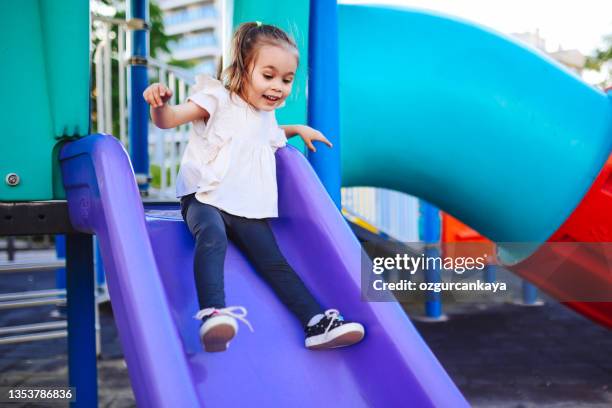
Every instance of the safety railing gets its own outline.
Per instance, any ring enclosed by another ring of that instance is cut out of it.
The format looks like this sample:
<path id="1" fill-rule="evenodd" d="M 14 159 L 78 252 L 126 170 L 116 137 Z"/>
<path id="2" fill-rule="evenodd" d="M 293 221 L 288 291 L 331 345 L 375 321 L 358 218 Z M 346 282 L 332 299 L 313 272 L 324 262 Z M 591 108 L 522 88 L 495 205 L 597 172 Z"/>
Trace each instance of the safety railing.
<path id="1" fill-rule="evenodd" d="M 414 242 L 419 241 L 419 228 L 418 223 L 419 215 L 419 199 L 396 191 L 371 187 L 351 187 L 341 189 L 341 198 L 342 206 L 351 213 L 358 215 L 381 231 L 398 240 L 405 242 Z"/>
<path id="2" fill-rule="evenodd" d="M 93 55 L 94 71 L 95 123 L 97 132 L 116 135 L 129 152 L 129 138 L 127 134 L 127 117 L 129 96 L 127 91 L 129 34 L 131 22 L 123 20 L 93 15 L 94 29 L 98 39 Z M 149 193 L 150 198 L 171 199 L 175 197 L 175 183 L 180 161 L 188 140 L 189 124 L 173 129 L 163 130 L 149 124 L 149 143 L 148 150 L 150 161 L 150 174 L 152 178 Z M 183 69 L 171 66 L 154 58 L 148 58 L 147 63 L 150 82 L 162 82 L 172 90 L 173 96 L 169 103 L 174 104 L 186 99 L 188 88 L 194 81 L 191 75 Z"/>

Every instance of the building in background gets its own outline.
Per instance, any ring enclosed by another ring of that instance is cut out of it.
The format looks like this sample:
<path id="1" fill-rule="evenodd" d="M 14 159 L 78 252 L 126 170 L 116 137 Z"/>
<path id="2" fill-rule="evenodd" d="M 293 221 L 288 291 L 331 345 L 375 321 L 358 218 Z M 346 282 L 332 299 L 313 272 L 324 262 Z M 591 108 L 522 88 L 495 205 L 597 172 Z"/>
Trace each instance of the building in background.
<path id="1" fill-rule="evenodd" d="M 539 29 L 534 32 L 516 33 L 511 34 L 512 36 L 529 45 L 545 53 L 570 69 L 580 76 L 582 76 L 586 58 L 580 51 L 573 49 L 569 50 L 565 50 L 560 47 L 557 51 L 553 51 L 551 52 L 547 51 L 545 39 L 543 39 L 540 35 Z"/>
<path id="2" fill-rule="evenodd" d="M 175 60 L 193 62 L 192 72 L 199 73 L 215 74 L 219 60 L 222 54 L 221 45 L 221 35 L 222 29 L 221 19 L 220 0 L 157 0 L 164 14 L 164 23 L 166 35 L 179 35 L 179 39 L 170 44 L 171 58 Z"/>

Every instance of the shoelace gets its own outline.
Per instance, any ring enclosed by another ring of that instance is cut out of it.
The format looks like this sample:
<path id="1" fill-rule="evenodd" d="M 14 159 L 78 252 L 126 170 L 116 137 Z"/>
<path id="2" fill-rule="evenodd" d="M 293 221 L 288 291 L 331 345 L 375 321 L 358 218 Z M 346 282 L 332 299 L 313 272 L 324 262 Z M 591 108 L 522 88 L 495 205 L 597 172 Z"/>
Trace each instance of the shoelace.
<path id="1" fill-rule="evenodd" d="M 336 309 L 328 309 L 324 313 L 326 317 L 330 319 L 330 321 L 324 333 L 327 333 L 331 328 L 334 322 L 334 321 L 338 320 L 339 321 L 343 321 L 343 317 L 340 315 L 338 310 Z"/>
<path id="2" fill-rule="evenodd" d="M 229 316 L 241 321 L 249 328 L 251 332 L 255 332 L 247 318 L 246 320 L 247 311 L 245 307 L 239 306 L 233 306 L 220 309 L 214 308 L 208 308 L 200 310 L 193 318 L 200 320 L 205 317 L 210 316 L 214 314 L 224 315 Z"/>

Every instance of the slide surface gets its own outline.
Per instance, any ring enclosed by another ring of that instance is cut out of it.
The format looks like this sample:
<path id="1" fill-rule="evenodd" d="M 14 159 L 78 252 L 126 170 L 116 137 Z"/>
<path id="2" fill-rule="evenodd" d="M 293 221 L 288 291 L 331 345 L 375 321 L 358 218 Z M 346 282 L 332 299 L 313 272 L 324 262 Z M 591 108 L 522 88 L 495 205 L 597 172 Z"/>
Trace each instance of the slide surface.
<path id="1" fill-rule="evenodd" d="M 198 311 L 193 276 L 193 240 L 176 209 L 161 209 L 144 212 L 127 155 L 117 140 L 106 135 L 95 135 L 65 146 L 60 157 L 72 223 L 80 230 L 98 235 L 106 271 L 110 295 L 135 396 L 140 406 L 384 406 L 453 407 L 468 406 L 465 400 L 397 304 L 362 302 L 360 296 L 360 272 L 363 253 L 357 240 L 325 191 L 310 166 L 301 154 L 291 147 L 278 150 L 279 207 L 280 217 L 271 223 L 283 253 L 325 307 L 339 308 L 347 318 L 359 320 L 367 327 L 364 342 L 350 348 L 318 352 L 305 350 L 302 328 L 259 278 L 245 257 L 231 244 L 226 257 L 226 304 L 247 306 L 254 334 L 243 325 L 226 353 L 204 353 L 198 342 L 198 322 L 191 317 Z"/>

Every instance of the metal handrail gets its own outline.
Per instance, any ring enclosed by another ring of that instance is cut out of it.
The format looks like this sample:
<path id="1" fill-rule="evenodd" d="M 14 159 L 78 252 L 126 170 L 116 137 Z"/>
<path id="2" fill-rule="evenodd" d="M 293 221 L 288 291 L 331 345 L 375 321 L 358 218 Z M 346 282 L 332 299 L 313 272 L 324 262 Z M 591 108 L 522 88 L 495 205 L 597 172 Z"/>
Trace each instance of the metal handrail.
<path id="1" fill-rule="evenodd" d="M 150 57 L 149 56 L 148 61 L 149 66 L 159 69 L 162 69 L 167 71 L 173 73 L 176 78 L 183 80 L 186 84 L 191 85 L 195 84 L 195 79 L 193 75 L 185 69 L 178 67 L 170 65 L 160 60 Z"/>

